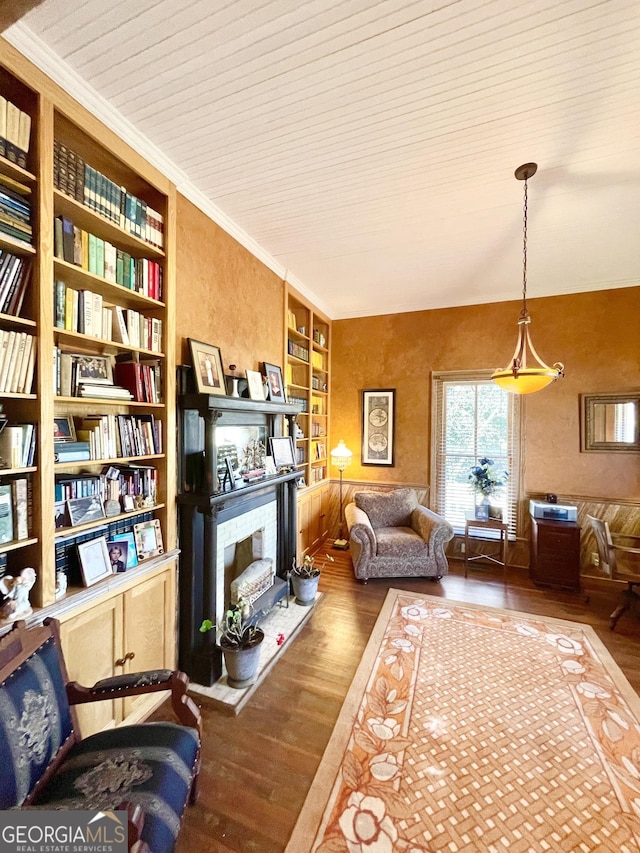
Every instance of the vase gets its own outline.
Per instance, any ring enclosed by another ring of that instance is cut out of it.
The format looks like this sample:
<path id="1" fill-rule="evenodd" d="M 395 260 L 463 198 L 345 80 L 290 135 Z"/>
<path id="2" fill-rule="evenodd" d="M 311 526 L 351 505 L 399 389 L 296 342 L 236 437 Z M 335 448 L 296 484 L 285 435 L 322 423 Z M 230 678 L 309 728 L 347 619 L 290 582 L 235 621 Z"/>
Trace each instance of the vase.
<path id="1" fill-rule="evenodd" d="M 294 572 L 291 572 L 291 580 L 295 597 L 295 603 L 302 606 L 310 606 L 314 604 L 318 589 L 320 575 L 319 571 L 314 577 L 302 577 Z"/>
<path id="2" fill-rule="evenodd" d="M 237 647 L 226 647 L 221 641 L 221 645 L 226 667 L 228 685 L 233 688 L 240 689 L 247 687 L 254 683 L 258 672 L 261 647 L 264 636 L 262 629 L 257 628 L 255 641 L 250 646 L 241 648 Z"/>

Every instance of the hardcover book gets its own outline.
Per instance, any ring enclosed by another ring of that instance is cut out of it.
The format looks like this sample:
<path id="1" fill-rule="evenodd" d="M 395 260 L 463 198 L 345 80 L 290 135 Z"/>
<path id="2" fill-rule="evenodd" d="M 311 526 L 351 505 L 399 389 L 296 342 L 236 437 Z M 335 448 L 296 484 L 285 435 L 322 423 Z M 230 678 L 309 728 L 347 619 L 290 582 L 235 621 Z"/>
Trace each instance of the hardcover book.
<path id="1" fill-rule="evenodd" d="M 0 544 L 5 544 L 13 540 L 13 522 L 12 499 L 12 490 L 10 484 L 0 484 Z"/>

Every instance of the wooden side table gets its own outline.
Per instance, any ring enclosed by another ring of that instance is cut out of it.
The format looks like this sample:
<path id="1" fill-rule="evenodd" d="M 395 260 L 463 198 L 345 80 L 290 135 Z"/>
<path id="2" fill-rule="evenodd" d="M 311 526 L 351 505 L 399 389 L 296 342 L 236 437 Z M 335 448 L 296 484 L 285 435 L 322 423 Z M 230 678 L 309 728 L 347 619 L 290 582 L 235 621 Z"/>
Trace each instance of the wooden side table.
<path id="1" fill-rule="evenodd" d="M 492 519 L 482 520 L 476 519 L 474 513 L 467 513 L 465 528 L 465 578 L 467 578 L 469 565 L 473 562 L 483 560 L 503 567 L 503 581 L 506 585 L 507 577 L 507 556 L 508 534 L 508 524 L 502 520 Z M 493 554 L 478 553 L 470 554 L 470 545 L 475 541 L 494 543 L 499 549 Z M 483 532 L 489 530 L 499 531 L 499 538 L 495 539 L 483 536 Z M 479 531 L 481 535 L 476 535 L 470 531 Z"/>

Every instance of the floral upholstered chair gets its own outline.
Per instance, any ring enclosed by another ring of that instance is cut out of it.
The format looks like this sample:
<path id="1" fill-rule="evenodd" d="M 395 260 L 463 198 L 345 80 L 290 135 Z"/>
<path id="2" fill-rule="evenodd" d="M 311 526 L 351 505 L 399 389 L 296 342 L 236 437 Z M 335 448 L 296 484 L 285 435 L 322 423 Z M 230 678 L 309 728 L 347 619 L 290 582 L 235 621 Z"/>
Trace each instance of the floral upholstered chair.
<path id="1" fill-rule="evenodd" d="M 440 580 L 449 570 L 444 546 L 453 538 L 454 530 L 445 519 L 418 503 L 417 495 L 414 489 L 404 488 L 388 492 L 365 491 L 354 493 L 354 502 L 346 505 L 345 516 L 349 531 L 351 553 L 356 577 L 366 582 L 369 578 L 384 577 L 422 576 Z"/>
<path id="2" fill-rule="evenodd" d="M 188 679 L 183 673 L 166 670 L 117 676 L 87 688 L 68 681 L 55 620 L 49 620 L 43 626 L 27 629 L 21 621 L 0 640 L 0 809 L 25 808 L 114 811 L 122 808 L 128 812 L 128 845 L 136 853 L 173 851 L 186 803 L 195 801 L 200 749 L 200 711 L 187 695 Z M 122 726 L 81 739 L 74 704 L 103 699 L 110 699 L 163 690 L 170 690 L 173 710 L 182 725 L 166 722 Z"/>

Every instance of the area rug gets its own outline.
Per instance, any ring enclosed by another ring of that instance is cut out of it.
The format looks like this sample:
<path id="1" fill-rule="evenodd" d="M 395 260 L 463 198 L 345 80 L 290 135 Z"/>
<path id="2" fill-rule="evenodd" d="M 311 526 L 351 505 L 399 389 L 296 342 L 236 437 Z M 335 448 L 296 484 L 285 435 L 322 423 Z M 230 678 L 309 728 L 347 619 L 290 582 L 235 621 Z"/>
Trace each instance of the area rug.
<path id="1" fill-rule="evenodd" d="M 518 612 L 471 605 L 390 589 L 285 853 L 446 853 L 488 851 L 522 853 L 568 851 L 611 853 L 640 852 L 640 700 L 590 626 Z"/>

